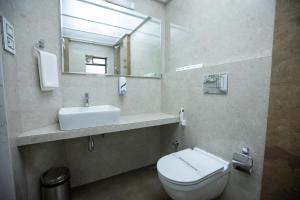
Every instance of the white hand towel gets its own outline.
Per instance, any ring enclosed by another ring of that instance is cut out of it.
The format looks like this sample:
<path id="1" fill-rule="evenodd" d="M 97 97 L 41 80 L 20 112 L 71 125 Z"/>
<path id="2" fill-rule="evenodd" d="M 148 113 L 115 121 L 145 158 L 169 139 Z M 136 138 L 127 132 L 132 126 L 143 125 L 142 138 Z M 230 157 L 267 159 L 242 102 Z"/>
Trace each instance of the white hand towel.
<path id="1" fill-rule="evenodd" d="M 58 73 L 57 56 L 54 54 L 49 53 L 44 51 L 39 50 L 38 53 L 38 60 L 39 70 L 40 82 L 41 90 L 44 91 L 49 91 L 59 87 Z"/>

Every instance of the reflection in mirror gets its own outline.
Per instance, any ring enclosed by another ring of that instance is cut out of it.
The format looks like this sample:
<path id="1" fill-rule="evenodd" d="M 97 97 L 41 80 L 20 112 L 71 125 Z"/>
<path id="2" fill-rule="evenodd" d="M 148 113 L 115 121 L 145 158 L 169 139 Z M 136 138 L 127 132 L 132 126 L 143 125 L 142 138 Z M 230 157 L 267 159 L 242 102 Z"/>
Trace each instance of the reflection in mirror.
<path id="1" fill-rule="evenodd" d="M 128 76 L 157 77 L 161 77 L 161 21 L 152 17 L 137 12 L 102 0 L 62 0 L 62 11 L 61 15 L 62 27 L 63 72 L 68 73 L 91 74 L 103 74 Z"/>

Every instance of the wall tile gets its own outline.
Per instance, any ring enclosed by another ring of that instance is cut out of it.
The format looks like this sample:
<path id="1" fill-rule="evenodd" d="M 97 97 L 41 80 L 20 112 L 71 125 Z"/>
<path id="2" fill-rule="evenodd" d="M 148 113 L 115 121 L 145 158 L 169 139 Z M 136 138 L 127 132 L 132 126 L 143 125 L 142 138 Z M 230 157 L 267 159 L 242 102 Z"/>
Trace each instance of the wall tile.
<path id="1" fill-rule="evenodd" d="M 274 19 L 275 0 L 237 1 L 233 2 L 229 0 L 222 1 L 221 3 L 215 4 L 208 0 L 187 0 L 183 6 L 181 1 L 172 1 L 167 7 L 166 19 L 168 28 L 167 33 L 168 37 L 166 42 L 170 45 L 167 49 L 168 60 L 167 71 L 172 70 L 176 67 L 201 63 L 209 65 L 214 65 L 267 56 L 271 56 L 272 52 L 273 29 Z"/>
<path id="2" fill-rule="evenodd" d="M 110 160 L 109 149 L 111 148 L 109 143 L 101 143 L 108 154 L 101 154 L 101 157 L 93 156 L 86 159 L 91 165 L 76 167 L 77 163 L 73 160 L 79 154 L 72 144 L 66 145 L 62 142 L 33 145 L 18 150 L 15 144 L 15 137 L 25 131 L 57 123 L 57 111 L 64 106 L 82 106 L 84 92 L 89 92 L 91 97 L 91 105 L 108 104 L 119 106 L 122 111 L 122 115 L 160 111 L 161 89 L 160 91 L 161 79 L 128 78 L 128 92 L 123 98 L 119 97 L 117 87 L 118 79 L 114 77 L 109 77 L 70 75 L 60 75 L 60 88 L 50 92 L 40 92 L 37 60 L 32 51 L 33 45 L 40 39 L 44 39 L 46 43 L 45 50 L 56 54 L 61 61 L 60 38 L 60 31 L 59 0 L 52 1 L 42 0 L 32 0 L 20 1 L 12 0 L 7 8 L 4 15 L 9 16 L 15 27 L 16 44 L 17 52 L 16 56 L 4 55 L 6 75 L 9 125 L 9 133 L 12 149 L 13 161 L 18 199 L 28 199 L 32 200 L 39 199 L 38 179 L 42 172 L 54 165 L 66 165 L 73 169 L 74 184 L 82 184 L 96 180 L 88 169 L 94 170 L 94 163 L 101 163 L 103 159 L 112 163 L 117 159 Z M 159 154 L 159 129 L 154 129 L 135 131 L 124 134 L 124 144 L 114 145 L 115 156 L 120 149 L 129 149 L 128 153 L 124 152 L 127 159 L 117 169 L 107 170 L 103 173 L 96 170 L 98 179 L 126 171 L 135 168 L 154 163 Z M 136 9 L 144 13 L 164 20 L 164 6 L 156 2 L 148 1 L 144 2 L 136 1 Z M 85 144 L 85 138 L 77 140 L 82 150 L 86 151 Z M 136 160 L 130 156 L 129 152 L 137 156 Z M 137 142 L 131 140 L 137 134 Z M 65 163 L 70 157 L 73 162 Z M 64 153 L 67 147 L 68 156 Z M 60 62 L 58 66 L 60 72 L 61 66 Z M 142 146 L 147 147 L 145 152 Z M 135 152 L 133 147 L 140 151 Z M 7 1 L 2 4 L 8 5 Z M 80 179 L 81 175 L 86 178 Z M 87 174 L 82 174 L 83 170 Z"/>
<path id="3" fill-rule="evenodd" d="M 167 57 L 166 72 L 162 84 L 162 111 L 176 114 L 180 107 L 184 107 L 187 121 L 187 126 L 183 129 L 176 129 L 166 137 L 161 132 L 161 143 L 172 148 L 171 142 L 177 137 L 182 140 L 183 148 L 197 146 L 217 155 L 230 162 L 233 152 L 239 152 L 244 145 L 250 147 L 254 161 L 254 171 L 251 175 L 232 169 L 227 187 L 220 199 L 232 200 L 249 199 L 260 199 L 261 182 L 263 165 L 269 92 L 274 19 L 275 9 L 275 1 L 264 0 L 260 1 L 222 1 L 217 4 L 208 0 L 191 0 L 185 1 L 173 0 L 168 4 L 166 16 L 167 26 Z M 202 88 L 204 74 L 220 73 L 226 71 L 229 75 L 229 89 L 227 95 L 204 95 Z M 175 68 L 199 63 L 204 63 L 204 68 L 187 71 L 175 72 Z M 162 153 L 169 149 L 162 147 Z"/>
<path id="4" fill-rule="evenodd" d="M 238 199 L 242 197 L 244 199 L 259 199 L 261 182 L 264 152 L 269 86 L 271 62 L 271 57 L 257 59 L 228 64 L 180 73 L 169 73 L 164 80 L 162 91 L 162 107 L 164 112 L 169 112 L 173 113 L 184 105 L 187 122 L 187 126 L 181 132 L 181 134 L 173 133 L 179 138 L 183 137 L 183 143 L 185 147 L 192 147 L 197 146 L 217 155 L 229 161 L 231 160 L 233 152 L 239 152 L 242 147 L 246 146 L 250 147 L 254 161 L 254 173 L 250 176 L 238 171 L 232 169 L 231 176 L 227 189 L 221 199 Z M 229 75 L 229 90 L 228 95 L 204 95 L 202 89 L 203 75 L 205 74 L 222 72 L 227 71 Z M 161 143 L 172 147 L 171 143 L 174 139 L 164 137 L 162 130 L 161 137 Z M 181 81 L 173 82 L 174 77 Z M 185 80 L 188 76 L 189 81 Z"/>
<path id="5" fill-rule="evenodd" d="M 63 98 L 64 106 L 79 106 L 83 105 L 84 93 L 88 92 L 90 97 L 90 104 L 93 105 L 110 104 L 121 108 L 121 114 L 124 115 L 139 113 L 160 112 L 160 98 L 161 92 L 160 88 L 161 80 L 159 79 L 151 79 L 131 78 L 127 78 L 127 93 L 123 96 L 119 96 L 118 91 L 118 77 L 88 76 L 85 77 L 88 81 L 84 83 L 82 81 L 82 76 L 70 75 L 64 75 L 63 84 L 64 84 L 63 93 Z"/>

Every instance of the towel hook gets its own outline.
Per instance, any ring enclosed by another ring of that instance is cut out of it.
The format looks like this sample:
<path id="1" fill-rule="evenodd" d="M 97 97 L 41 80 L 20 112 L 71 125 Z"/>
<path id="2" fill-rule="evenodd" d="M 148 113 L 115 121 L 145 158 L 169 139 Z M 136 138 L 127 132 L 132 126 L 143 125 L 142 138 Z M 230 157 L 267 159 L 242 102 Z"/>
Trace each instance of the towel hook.
<path id="1" fill-rule="evenodd" d="M 38 42 L 34 44 L 33 49 L 34 54 L 38 55 L 39 50 L 44 50 L 45 46 L 45 41 L 43 39 L 39 39 L 41 40 L 38 40 Z"/>
<path id="2" fill-rule="evenodd" d="M 38 42 L 34 45 L 34 49 L 37 50 L 43 50 L 45 47 L 45 41 L 42 39 L 38 40 Z"/>
<path id="3" fill-rule="evenodd" d="M 40 39 L 37 44 L 37 48 L 42 49 L 46 48 L 45 47 L 45 40 L 41 39 Z"/>

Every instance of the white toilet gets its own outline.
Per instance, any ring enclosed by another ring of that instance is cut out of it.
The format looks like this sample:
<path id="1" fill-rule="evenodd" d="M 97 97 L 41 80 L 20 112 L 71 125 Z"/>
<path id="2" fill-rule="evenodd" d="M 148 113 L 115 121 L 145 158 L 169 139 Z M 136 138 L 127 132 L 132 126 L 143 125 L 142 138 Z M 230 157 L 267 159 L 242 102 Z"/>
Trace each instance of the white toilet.
<path id="1" fill-rule="evenodd" d="M 218 157 L 198 148 L 187 149 L 162 157 L 157 164 L 158 175 L 161 182 L 168 195 L 175 200 L 209 200 L 218 197 L 223 191 L 227 183 L 230 171 L 229 166 L 229 162 L 225 161 Z"/>

